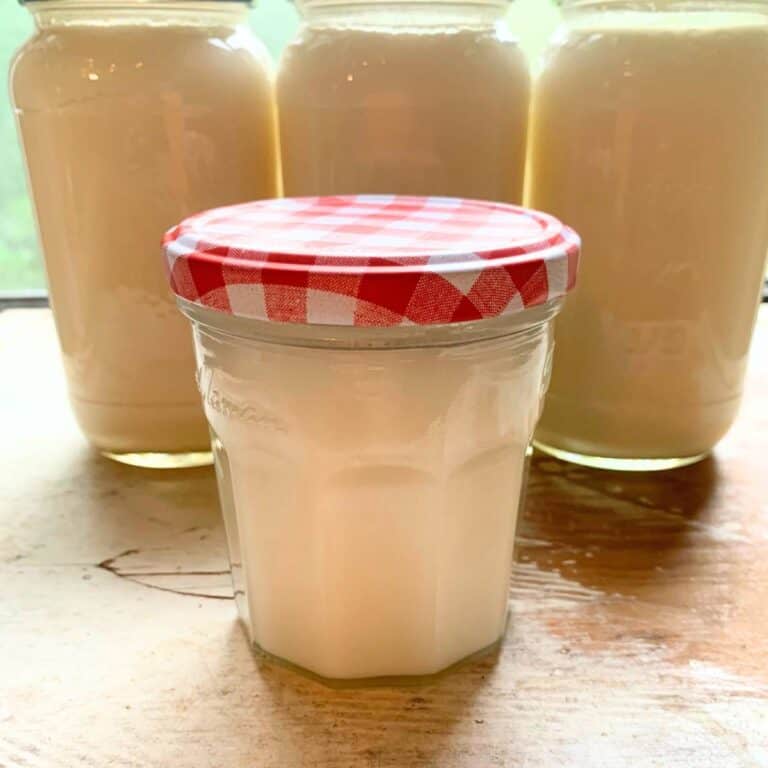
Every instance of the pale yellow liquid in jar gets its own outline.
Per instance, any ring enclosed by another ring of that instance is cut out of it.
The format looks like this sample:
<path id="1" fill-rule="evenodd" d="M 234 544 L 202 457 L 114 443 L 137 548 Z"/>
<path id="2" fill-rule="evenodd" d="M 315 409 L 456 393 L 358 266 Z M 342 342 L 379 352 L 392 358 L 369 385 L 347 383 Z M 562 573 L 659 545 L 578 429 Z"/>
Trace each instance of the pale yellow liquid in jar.
<path id="1" fill-rule="evenodd" d="M 757 14 L 680 13 L 636 14 L 626 12 L 597 15 L 583 19 L 562 34 L 548 56 L 534 94 L 530 204 L 555 214 L 579 231 L 584 245 L 578 284 L 557 321 L 555 360 L 550 390 L 535 439 L 560 451 L 619 459 L 686 459 L 708 452 L 730 427 L 737 411 L 768 244 L 768 25 Z"/>
<path id="2" fill-rule="evenodd" d="M 230 27 L 166 23 L 146 26 L 127 23 L 58 26 L 41 29 L 19 54 L 12 71 L 12 89 L 46 263 L 51 297 L 75 414 L 86 436 L 97 447 L 114 453 L 178 452 L 208 449 L 209 437 L 194 379 L 194 357 L 188 323 L 175 308 L 161 261 L 160 242 L 163 232 L 187 215 L 214 206 L 273 196 L 276 192 L 274 119 L 267 56 L 248 34 Z"/>
<path id="3" fill-rule="evenodd" d="M 458 196 L 514 202 L 521 201 L 529 94 L 529 76 L 522 52 L 508 34 L 494 29 L 403 30 L 309 27 L 284 52 L 277 85 L 285 195 L 388 193 Z"/>

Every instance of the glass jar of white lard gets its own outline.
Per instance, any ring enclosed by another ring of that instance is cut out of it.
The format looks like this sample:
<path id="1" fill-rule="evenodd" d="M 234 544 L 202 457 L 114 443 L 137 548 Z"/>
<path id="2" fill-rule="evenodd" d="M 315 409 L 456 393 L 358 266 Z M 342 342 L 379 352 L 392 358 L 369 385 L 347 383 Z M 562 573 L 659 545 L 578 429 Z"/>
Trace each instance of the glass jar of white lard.
<path id="1" fill-rule="evenodd" d="M 192 217 L 167 234 L 164 246 L 174 292 L 193 326 L 198 358 L 198 380 L 211 429 L 239 611 L 255 647 L 323 677 L 341 679 L 428 675 L 497 643 L 505 627 L 509 575 L 525 458 L 545 389 L 551 350 L 551 322 L 574 279 L 579 246 L 578 236 L 550 216 L 511 206 L 443 198 L 365 196 L 274 200 L 219 209 Z"/>
<path id="2" fill-rule="evenodd" d="M 186 215 L 208 208 L 277 194 L 276 142 L 269 56 L 247 27 L 248 3 L 239 1 L 131 0 L 39 0 L 26 3 L 35 20 L 35 31 L 13 61 L 10 84 L 45 261 L 50 295 L 74 414 L 89 442 L 111 458 L 136 465 L 175 467 L 210 461 L 206 423 L 193 385 L 194 355 L 186 322 L 178 316 L 156 253 L 164 231 Z"/>
<path id="3" fill-rule="evenodd" d="M 295 39 L 284 49 L 278 72 L 276 91 L 279 114 L 284 191 L 286 195 L 373 193 L 448 195 L 520 203 L 522 199 L 530 86 L 527 62 L 516 37 L 505 22 L 508 0 L 297 0 L 303 20 Z"/>
<path id="4" fill-rule="evenodd" d="M 729 429 L 737 412 L 768 251 L 768 3 L 666 0 L 649 4 L 616 0 L 567 0 L 563 25 L 553 37 L 534 90 L 531 129 L 529 202 L 567 220 L 580 232 L 588 252 L 578 289 L 558 320 L 552 382 L 535 440 L 542 449 L 568 460 L 614 469 L 665 469 L 701 460 Z"/>

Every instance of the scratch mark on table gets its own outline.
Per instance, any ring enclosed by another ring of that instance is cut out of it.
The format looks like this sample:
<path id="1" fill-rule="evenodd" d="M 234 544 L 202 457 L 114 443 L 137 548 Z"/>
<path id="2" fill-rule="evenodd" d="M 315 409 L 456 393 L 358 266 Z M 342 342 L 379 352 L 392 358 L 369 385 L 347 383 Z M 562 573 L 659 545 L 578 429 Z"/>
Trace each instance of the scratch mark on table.
<path id="1" fill-rule="evenodd" d="M 132 548 L 97 563 L 96 567 L 106 571 L 119 578 L 149 589 L 190 597 L 220 600 L 234 600 L 234 595 L 218 595 L 205 592 L 196 592 L 158 585 L 142 581 L 142 577 L 157 576 L 216 576 L 227 575 L 230 571 L 185 571 L 181 570 L 166 572 L 133 572 L 121 570 L 116 564 L 120 559 L 128 556 L 140 554 L 141 550 Z"/>

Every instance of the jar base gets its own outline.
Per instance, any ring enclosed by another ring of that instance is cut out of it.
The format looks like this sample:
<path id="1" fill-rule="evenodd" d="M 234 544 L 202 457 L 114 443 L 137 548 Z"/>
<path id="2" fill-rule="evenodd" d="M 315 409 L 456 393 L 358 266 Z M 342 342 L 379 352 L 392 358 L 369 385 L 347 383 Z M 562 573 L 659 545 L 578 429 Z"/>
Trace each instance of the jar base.
<path id="1" fill-rule="evenodd" d="M 709 454 L 703 453 L 687 457 L 657 458 L 641 458 L 637 459 L 619 458 L 582 454 L 565 450 L 534 440 L 533 444 L 536 449 L 557 459 L 582 466 L 613 471 L 630 472 L 649 472 L 670 470 L 687 466 L 704 460 Z"/>
<path id="2" fill-rule="evenodd" d="M 332 689 L 348 689 L 382 687 L 420 686 L 434 683 L 464 666 L 488 657 L 492 658 L 491 664 L 495 664 L 504 638 L 503 634 L 493 643 L 435 672 L 421 675 L 415 674 L 352 678 L 328 678 L 266 651 L 255 642 L 249 640 L 252 652 L 264 661 L 277 665 Z M 243 625 L 247 638 L 248 634 L 247 628 Z"/>
<path id="3" fill-rule="evenodd" d="M 113 461 L 130 466 L 149 469 L 184 469 L 208 466 L 213 463 L 213 457 L 211 451 L 181 452 L 176 453 L 154 452 L 144 452 L 118 453 L 102 451 L 103 456 Z"/>

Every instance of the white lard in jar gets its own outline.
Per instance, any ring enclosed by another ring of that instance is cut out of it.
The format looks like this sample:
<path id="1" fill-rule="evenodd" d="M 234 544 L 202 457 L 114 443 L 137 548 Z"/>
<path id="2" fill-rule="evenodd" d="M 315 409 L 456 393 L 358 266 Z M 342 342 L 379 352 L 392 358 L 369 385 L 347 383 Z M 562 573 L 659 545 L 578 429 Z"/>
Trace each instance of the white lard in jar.
<path id="1" fill-rule="evenodd" d="M 535 87 L 531 132 L 530 203 L 569 221 L 584 238 L 586 253 L 578 289 L 559 318 L 552 383 L 536 438 L 541 448 L 573 461 L 618 469 L 662 469 L 690 463 L 706 456 L 735 420 L 768 252 L 768 4 L 719 2 L 698 5 L 670 0 L 643 7 L 618 0 L 599 4 L 568 0 L 563 25 L 555 35 Z"/>
<path id="2" fill-rule="evenodd" d="M 522 196 L 530 86 L 527 63 L 517 39 L 503 21 L 509 4 L 506 0 L 471 0 L 462 3 L 429 0 L 299 0 L 303 20 L 297 36 L 284 50 L 279 67 L 276 92 L 280 119 L 280 141 L 285 194 L 293 196 L 324 194 L 375 193 L 446 195 L 519 203 Z"/>
<path id="3" fill-rule="evenodd" d="M 352 679 L 431 674 L 498 642 L 504 631 L 511 560 L 526 453 L 539 412 L 551 351 L 550 324 L 574 278 L 579 239 L 553 218 L 514 207 L 450 199 L 366 196 L 276 201 L 221 209 L 190 219 L 169 234 L 165 247 L 174 291 L 194 327 L 202 396 L 212 433 L 238 604 L 253 643 L 264 651 L 327 678 Z"/>
<path id="4" fill-rule="evenodd" d="M 44 255 L 52 305 L 75 416 L 89 442 L 115 459 L 149 466 L 187 464 L 209 449 L 208 433 L 194 386 L 194 357 L 188 327 L 177 315 L 157 253 L 163 232 L 182 217 L 206 208 L 277 194 L 276 144 L 270 66 L 267 52 L 247 28 L 247 2 L 206 0 L 192 5 L 174 0 L 87 2 L 79 0 L 48 0 L 28 4 L 37 24 L 34 34 L 18 53 L 12 66 L 11 89 Z"/>

